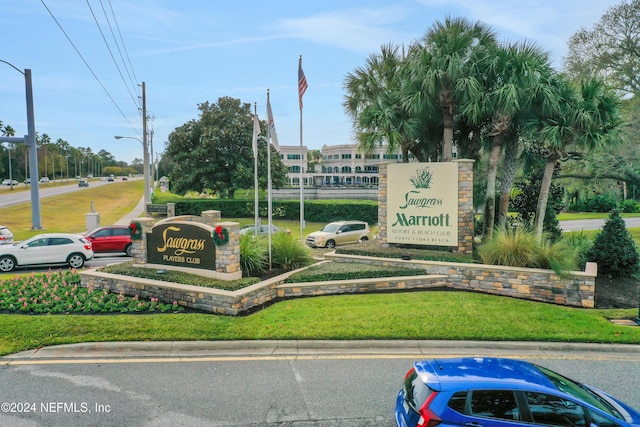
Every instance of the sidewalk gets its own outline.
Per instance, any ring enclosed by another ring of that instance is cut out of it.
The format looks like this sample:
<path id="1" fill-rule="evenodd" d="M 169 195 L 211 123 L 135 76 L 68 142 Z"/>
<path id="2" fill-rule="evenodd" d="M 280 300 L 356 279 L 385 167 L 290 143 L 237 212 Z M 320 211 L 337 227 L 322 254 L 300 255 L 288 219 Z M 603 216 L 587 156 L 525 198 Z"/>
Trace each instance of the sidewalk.
<path id="1" fill-rule="evenodd" d="M 134 209 L 126 215 L 117 221 L 114 225 L 130 225 L 131 221 L 138 217 L 142 215 L 145 211 L 144 197 L 142 197 Z"/>

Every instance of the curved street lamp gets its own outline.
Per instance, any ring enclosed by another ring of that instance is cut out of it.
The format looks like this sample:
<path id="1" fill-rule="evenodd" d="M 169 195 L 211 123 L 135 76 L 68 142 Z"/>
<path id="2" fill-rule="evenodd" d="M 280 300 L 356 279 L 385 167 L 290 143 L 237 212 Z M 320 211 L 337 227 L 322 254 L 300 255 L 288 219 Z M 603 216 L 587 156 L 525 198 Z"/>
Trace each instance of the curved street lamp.
<path id="1" fill-rule="evenodd" d="M 35 127 L 31 70 L 26 68 L 23 72 L 12 64 L 6 61 L 0 59 L 0 62 L 7 64 L 24 76 L 25 82 L 27 118 L 28 132 L 23 138 L 11 137 L 0 137 L 0 142 L 19 143 L 25 143 L 29 148 L 29 159 L 31 187 L 32 223 L 32 230 L 42 230 L 41 222 L 39 189 L 38 178 L 38 171 L 37 150 L 35 136 Z"/>
<path id="2" fill-rule="evenodd" d="M 146 140 L 142 140 L 136 137 L 115 135 L 114 138 L 117 139 L 133 139 L 139 141 L 143 146 L 143 152 L 144 150 L 143 158 L 144 172 L 143 170 L 144 184 L 144 196 L 145 210 L 147 204 L 151 203 L 150 198 L 150 187 L 149 170 L 150 172 L 149 163 L 149 158 Z"/>

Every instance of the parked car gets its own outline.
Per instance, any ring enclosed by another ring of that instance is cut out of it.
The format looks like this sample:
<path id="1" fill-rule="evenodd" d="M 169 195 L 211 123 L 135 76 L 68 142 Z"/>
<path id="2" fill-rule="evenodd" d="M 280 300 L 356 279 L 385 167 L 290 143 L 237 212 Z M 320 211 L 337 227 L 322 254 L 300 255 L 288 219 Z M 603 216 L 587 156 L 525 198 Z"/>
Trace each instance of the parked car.
<path id="1" fill-rule="evenodd" d="M 81 187 L 89 187 L 89 183 L 88 179 L 84 178 L 81 178 L 78 182 L 78 186 Z"/>
<path id="2" fill-rule="evenodd" d="M 244 227 L 240 230 L 240 235 L 251 234 L 255 234 L 255 225 L 252 225 Z M 269 225 L 259 225 L 258 228 L 258 235 L 269 235 Z M 290 230 L 281 228 L 276 226 L 272 224 L 271 229 L 271 234 L 283 232 L 285 233 L 290 234 Z"/>
<path id="3" fill-rule="evenodd" d="M 125 175 L 125 177 L 122 177 L 122 181 L 128 181 L 128 179 Z"/>
<path id="4" fill-rule="evenodd" d="M 0 225 L 0 245 L 12 244 L 14 242 L 14 238 L 13 234 L 9 229 L 8 227 Z"/>
<path id="5" fill-rule="evenodd" d="M 112 226 L 106 226 L 98 228 L 85 235 L 85 238 L 92 243 L 94 253 L 111 253 L 124 252 L 127 256 L 131 256 L 132 245 L 132 241 L 128 225 L 114 225 Z"/>
<path id="6" fill-rule="evenodd" d="M 82 268 L 86 260 L 93 259 L 92 243 L 82 236 L 71 234 L 52 233 L 48 234 L 40 234 L 17 244 L 0 246 L 0 272 L 10 272 L 19 266 L 46 265 L 68 265 L 74 268 Z"/>
<path id="7" fill-rule="evenodd" d="M 40 182 L 41 183 L 47 183 L 51 180 L 47 177 L 41 177 Z"/>
<path id="8" fill-rule="evenodd" d="M 333 248 L 338 245 L 366 241 L 372 239 L 371 229 L 366 222 L 360 221 L 338 221 L 327 224 L 319 231 L 314 232 L 308 235 L 305 240 L 307 245 L 314 248 L 320 247 Z"/>
<path id="9" fill-rule="evenodd" d="M 18 181 L 16 180 L 10 179 L 6 179 L 2 181 L 2 185 L 8 185 L 6 186 L 17 185 L 18 183 Z"/>
<path id="10" fill-rule="evenodd" d="M 112 177 L 108 177 L 107 180 L 107 182 L 114 182 L 114 178 Z"/>
<path id="11" fill-rule="evenodd" d="M 28 184 L 32 183 L 31 182 L 30 178 L 26 178 L 24 182 L 24 183 L 28 185 Z"/>
<path id="12" fill-rule="evenodd" d="M 590 386 L 574 381 L 543 367 L 519 360 L 496 358 L 473 357 L 473 358 L 432 359 L 416 362 L 406 375 L 396 401 L 395 416 L 397 427 L 450 426 L 517 427 L 528 425 L 545 426 L 594 426 L 607 427 L 640 425 L 640 412 L 604 392 Z"/>

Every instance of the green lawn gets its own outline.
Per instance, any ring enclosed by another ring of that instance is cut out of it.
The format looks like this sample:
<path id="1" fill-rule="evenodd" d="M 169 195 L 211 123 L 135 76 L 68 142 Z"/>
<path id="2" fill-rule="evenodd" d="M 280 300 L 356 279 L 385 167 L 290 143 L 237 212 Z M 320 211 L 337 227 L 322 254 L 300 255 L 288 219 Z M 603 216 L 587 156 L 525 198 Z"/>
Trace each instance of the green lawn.
<path id="1" fill-rule="evenodd" d="M 640 344 L 640 327 L 616 326 L 607 319 L 637 317 L 637 310 L 587 310 L 474 293 L 428 291 L 384 294 L 329 296 L 280 301 L 253 314 L 241 317 L 229 317 L 196 313 L 128 315 L 42 315 L 0 314 L 0 355 L 49 345 L 96 341 L 306 339 L 330 339 L 503 340 L 551 341 Z M 82 231 L 85 225 L 84 214 L 90 212 L 91 202 L 101 214 L 101 224 L 113 223 L 136 205 L 142 195 L 142 181 L 129 181 L 87 190 L 42 201 L 42 224 L 50 231 Z M 31 222 L 29 204 L 0 209 L 0 219 L 12 228 L 19 240 L 33 234 L 29 229 Z M 299 226 L 297 222 L 275 221 L 276 225 L 288 228 L 299 236 Z M 307 232 L 319 228 L 321 224 L 307 224 Z M 237 219 L 248 224 L 252 219 Z"/>

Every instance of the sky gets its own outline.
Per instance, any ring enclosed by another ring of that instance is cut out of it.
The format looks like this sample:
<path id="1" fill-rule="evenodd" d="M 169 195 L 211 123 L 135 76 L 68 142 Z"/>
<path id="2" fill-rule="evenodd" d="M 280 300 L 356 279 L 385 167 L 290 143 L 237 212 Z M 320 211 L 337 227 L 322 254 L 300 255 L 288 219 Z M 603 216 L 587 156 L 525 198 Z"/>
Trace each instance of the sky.
<path id="1" fill-rule="evenodd" d="M 21 70 L 30 69 L 32 74 L 36 132 L 49 135 L 53 142 L 60 138 L 74 147 L 89 147 L 95 153 L 104 149 L 121 161 L 131 162 L 142 157 L 142 144 L 134 139 L 114 139 L 115 134 L 142 139 L 141 86 L 144 81 L 147 112 L 155 159 L 164 149 L 170 132 L 191 120 L 198 120 L 198 104 L 215 103 L 222 97 L 231 97 L 256 106 L 259 119 L 266 120 L 267 90 L 280 145 L 300 145 L 302 121 L 302 143 L 310 149 L 321 149 L 323 145 L 354 144 L 351 121 L 343 110 L 345 78 L 387 43 L 406 45 L 421 38 L 432 25 L 448 16 L 484 22 L 496 30 L 501 42 L 532 41 L 548 52 L 556 69 L 561 69 L 570 36 L 581 28 L 591 28 L 611 6 L 621 4 L 621 0 L 326 0 L 319 2 L 284 0 L 257 1 L 187 0 L 5 0 L 0 3 L 0 58 Z M 0 62 L 0 121 L 15 128 L 17 137 L 27 134 L 25 80 L 13 67 Z M 298 63 L 300 55 L 308 85 L 301 114 L 298 102 Z"/>

